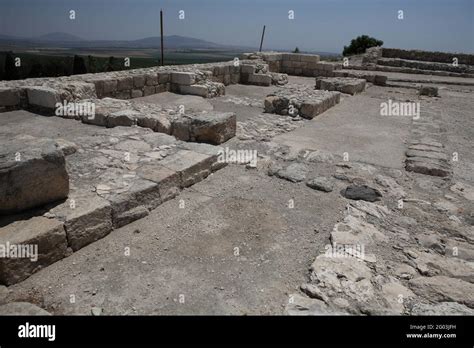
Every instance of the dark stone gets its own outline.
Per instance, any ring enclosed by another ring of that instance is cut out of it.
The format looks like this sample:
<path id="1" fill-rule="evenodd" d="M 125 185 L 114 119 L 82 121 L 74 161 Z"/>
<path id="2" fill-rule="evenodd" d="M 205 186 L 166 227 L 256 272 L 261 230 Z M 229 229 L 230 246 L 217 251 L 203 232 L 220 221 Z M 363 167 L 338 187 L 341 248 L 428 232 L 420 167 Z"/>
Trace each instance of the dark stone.
<path id="1" fill-rule="evenodd" d="M 342 195 L 348 199 L 357 200 L 362 200 L 370 202 L 378 201 L 382 195 L 380 191 L 376 189 L 370 187 L 366 185 L 349 185 L 346 189 L 342 191 Z"/>

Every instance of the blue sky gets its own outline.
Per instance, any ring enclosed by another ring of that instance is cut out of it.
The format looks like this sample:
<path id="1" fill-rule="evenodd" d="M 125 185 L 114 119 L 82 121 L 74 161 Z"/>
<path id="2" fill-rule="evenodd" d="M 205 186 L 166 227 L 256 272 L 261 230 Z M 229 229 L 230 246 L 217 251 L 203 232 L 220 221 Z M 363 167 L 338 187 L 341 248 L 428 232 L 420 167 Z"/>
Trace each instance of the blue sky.
<path id="1" fill-rule="evenodd" d="M 224 44 L 258 46 L 262 27 L 265 23 L 267 30 L 264 48 L 282 49 L 292 49 L 297 46 L 303 50 L 338 52 L 355 37 L 362 34 L 368 34 L 384 41 L 386 47 L 409 48 L 474 53 L 474 0 L 0 0 L 0 33 L 28 37 L 57 31 L 70 33 L 86 39 L 134 39 L 159 35 L 159 11 L 162 7 L 165 12 L 165 35 L 178 35 L 194 37 Z M 71 21 L 68 14 L 71 9 L 76 10 L 76 20 Z M 186 19 L 178 20 L 178 10 L 184 10 Z M 295 11 L 295 20 L 288 20 L 288 10 Z M 404 10 L 404 20 L 397 19 L 397 10 Z"/>

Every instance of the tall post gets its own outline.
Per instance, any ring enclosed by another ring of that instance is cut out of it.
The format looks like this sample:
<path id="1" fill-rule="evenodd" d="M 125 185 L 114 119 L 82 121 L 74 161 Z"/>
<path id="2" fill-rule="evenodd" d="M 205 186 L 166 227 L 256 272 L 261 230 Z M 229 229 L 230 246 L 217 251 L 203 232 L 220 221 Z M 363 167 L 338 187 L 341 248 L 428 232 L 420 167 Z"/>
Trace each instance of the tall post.
<path id="1" fill-rule="evenodd" d="M 261 40 L 260 47 L 259 52 L 263 51 L 262 50 L 262 48 L 265 32 L 265 27 L 266 27 L 264 24 Z"/>
<path id="2" fill-rule="evenodd" d="M 161 41 L 161 64 L 163 67 L 164 63 L 164 48 L 163 41 L 164 43 L 163 34 L 163 12 L 161 8 L 160 10 L 160 23 Z"/>

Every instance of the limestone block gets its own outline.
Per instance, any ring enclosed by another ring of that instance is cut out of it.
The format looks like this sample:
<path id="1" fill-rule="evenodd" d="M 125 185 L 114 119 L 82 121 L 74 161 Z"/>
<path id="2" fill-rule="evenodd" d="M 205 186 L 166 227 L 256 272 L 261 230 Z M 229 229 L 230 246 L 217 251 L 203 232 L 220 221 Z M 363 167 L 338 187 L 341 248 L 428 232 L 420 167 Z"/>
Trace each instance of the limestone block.
<path id="1" fill-rule="evenodd" d="M 104 95 L 108 96 L 117 91 L 117 80 L 109 79 L 103 81 L 103 91 Z"/>
<path id="2" fill-rule="evenodd" d="M 184 72 L 172 72 L 171 75 L 171 82 L 176 84 L 183 85 L 191 85 L 195 83 L 196 79 L 196 77 L 194 73 Z"/>
<path id="3" fill-rule="evenodd" d="M 190 137 L 191 141 L 202 142 L 213 144 L 220 144 L 234 137 L 236 133 L 236 117 L 235 113 L 229 112 L 209 112 L 195 115 L 192 116 L 190 127 Z"/>
<path id="4" fill-rule="evenodd" d="M 255 65 L 247 64 L 241 64 L 241 73 L 249 74 L 253 74 L 255 71 Z"/>
<path id="5" fill-rule="evenodd" d="M 0 87 L 0 106 L 15 106 L 19 104 L 20 104 L 20 93 L 18 89 L 17 88 L 5 87 Z"/>
<path id="6" fill-rule="evenodd" d="M 133 86 L 136 88 L 143 88 L 145 86 L 146 76 L 144 75 L 137 75 L 133 76 Z"/>
<path id="7" fill-rule="evenodd" d="M 117 83 L 117 90 L 120 91 L 130 90 L 133 89 L 133 78 L 129 76 L 125 76 L 127 77 L 122 77 L 118 78 Z"/>
<path id="8" fill-rule="evenodd" d="M 180 175 L 176 172 L 165 167 L 158 163 L 152 163 L 143 165 L 136 171 L 141 178 L 157 183 L 160 196 L 162 202 L 164 202 L 175 197 L 179 194 L 181 183 Z"/>
<path id="9" fill-rule="evenodd" d="M 156 90 L 155 86 L 145 86 L 143 90 L 143 95 L 146 96 L 150 95 L 155 94 Z"/>
<path id="10" fill-rule="evenodd" d="M 54 214 L 57 219 L 63 222 L 66 233 L 69 246 L 75 251 L 78 250 L 91 243 L 106 236 L 112 229 L 111 207 L 108 201 L 100 197 L 94 192 L 81 191 L 71 193 L 68 200 L 62 204 L 53 208 L 49 213 Z"/>
<path id="11" fill-rule="evenodd" d="M 0 244 L 2 247 L 0 261 L 0 283 L 7 285 L 11 285 L 20 282 L 41 269 L 65 257 L 67 247 L 66 234 L 64 230 L 63 225 L 60 221 L 43 217 L 33 217 L 28 219 L 20 219 L 5 226 L 0 228 Z M 13 256 L 13 250 L 21 252 Z"/>
<path id="12" fill-rule="evenodd" d="M 262 86 L 270 86 L 272 81 L 272 79 L 270 75 L 262 74 L 250 74 L 248 78 L 248 83 L 250 84 Z"/>
<path id="13" fill-rule="evenodd" d="M 60 94 L 58 90 L 49 87 L 41 86 L 33 86 L 31 87 L 24 87 L 27 93 L 28 99 L 28 103 L 31 105 L 38 106 L 50 109 L 55 109 L 56 103 L 61 102 Z"/>
<path id="14" fill-rule="evenodd" d="M 192 95 L 197 95 L 206 98 L 208 97 L 208 90 L 207 86 L 203 85 L 188 85 L 190 86 L 185 85 L 181 85 L 179 89 L 181 94 Z"/>
<path id="15" fill-rule="evenodd" d="M 141 113 L 138 112 L 133 110 L 119 110 L 121 111 L 114 112 L 108 115 L 107 120 L 107 128 L 111 128 L 119 126 L 131 126 L 137 124 L 137 120 L 140 115 L 141 117 Z"/>
<path id="16" fill-rule="evenodd" d="M 156 74 L 147 74 L 146 77 L 146 86 L 154 86 L 158 85 L 158 75 Z"/>
<path id="17" fill-rule="evenodd" d="M 132 100 L 134 98 L 138 98 L 143 96 L 143 94 L 142 90 L 138 89 L 135 89 L 131 91 L 131 96 Z"/>
<path id="18" fill-rule="evenodd" d="M 69 177 L 66 169 L 64 155 L 56 142 L 48 139 L 27 138 L 19 136 L 3 145 L 0 149 L 0 214 L 8 214 L 22 211 L 66 198 L 69 191 Z"/>
<path id="19" fill-rule="evenodd" d="M 166 83 L 170 82 L 170 73 L 166 72 L 159 72 L 158 75 L 158 80 L 159 84 L 166 84 Z"/>
<path id="20" fill-rule="evenodd" d="M 185 150 L 181 150 L 176 153 L 161 160 L 159 164 L 173 171 L 179 173 L 182 187 L 188 187 L 202 180 L 211 173 L 211 167 L 214 160 L 212 156 Z"/>

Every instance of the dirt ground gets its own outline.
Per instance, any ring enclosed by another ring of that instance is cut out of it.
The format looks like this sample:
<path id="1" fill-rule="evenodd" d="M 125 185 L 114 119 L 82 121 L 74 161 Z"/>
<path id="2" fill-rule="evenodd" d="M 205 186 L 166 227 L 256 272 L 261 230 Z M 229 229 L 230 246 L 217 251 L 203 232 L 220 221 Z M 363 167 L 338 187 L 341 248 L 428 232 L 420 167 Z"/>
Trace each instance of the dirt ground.
<path id="1" fill-rule="evenodd" d="M 371 184 L 377 174 L 395 177 L 411 198 L 435 202 L 449 194 L 449 185 L 441 180 L 419 174 L 407 174 L 404 169 L 405 152 L 411 136 L 412 123 L 410 118 L 380 117 L 380 103 L 389 99 L 420 101 L 422 112 L 429 113 L 438 119 L 445 135 L 447 153 L 459 153 L 459 161 L 452 164 L 454 173 L 452 181 L 474 186 L 474 129 L 472 109 L 474 102 L 471 86 L 440 85 L 440 98 L 420 98 L 413 88 L 371 86 L 363 93 L 353 97 L 343 96 L 340 104 L 312 120 L 294 121 L 286 117 L 263 113 L 263 98 L 277 87 L 227 86 L 225 96 L 208 100 L 197 97 L 151 96 L 143 102 L 182 103 L 196 109 L 234 111 L 241 126 L 236 137 L 223 146 L 259 151 L 261 163 L 267 161 L 284 165 L 298 161 L 297 154 L 304 150 L 329 152 L 336 159 L 330 163 L 318 162 L 304 163 L 308 170 L 307 177 L 322 176 L 332 178 L 335 188 L 329 193 L 310 189 L 304 182 L 295 183 L 267 174 L 267 167 L 250 168 L 244 164 L 231 164 L 152 211 L 148 216 L 116 230 L 101 240 L 89 245 L 10 288 L 14 299 L 32 301 L 55 314 L 75 314 L 90 315 L 92 307 L 100 307 L 104 314 L 170 315 L 179 314 L 233 314 L 237 315 L 284 314 L 291 294 L 299 292 L 300 285 L 308 281 L 309 269 L 315 258 L 326 250 L 334 225 L 343 220 L 348 200 L 339 193 L 348 185 L 347 180 L 332 177 L 342 171 Z M 428 230 L 442 217 L 440 212 L 427 212 L 415 202 L 408 211 L 394 213 L 410 233 Z M 459 215 L 462 227 L 450 227 L 455 231 L 473 236 L 472 202 L 460 196 L 452 203 L 463 210 Z M 384 258 L 399 264 L 399 250 L 387 245 L 378 249 L 378 266 L 383 272 Z M 382 202 L 394 212 L 397 201 L 387 194 Z M 312 85 L 315 79 L 290 77 L 290 82 Z M 259 134 L 272 134 L 263 140 L 247 134 L 250 128 Z M 351 165 L 340 165 L 345 152 Z M 402 243 L 402 250 L 414 242 L 410 239 Z M 408 218 L 418 221 L 415 228 Z"/>

